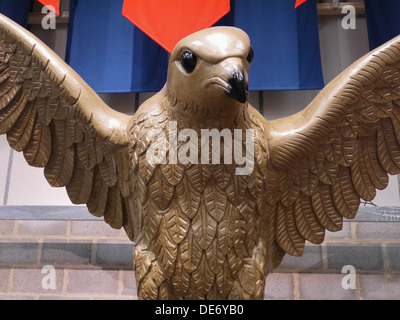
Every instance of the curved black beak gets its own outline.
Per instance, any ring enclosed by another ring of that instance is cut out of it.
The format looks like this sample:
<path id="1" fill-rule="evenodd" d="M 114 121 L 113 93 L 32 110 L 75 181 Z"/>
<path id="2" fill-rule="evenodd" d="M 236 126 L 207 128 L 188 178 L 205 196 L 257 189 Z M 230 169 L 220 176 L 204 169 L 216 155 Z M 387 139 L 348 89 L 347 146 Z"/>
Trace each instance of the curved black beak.
<path id="1" fill-rule="evenodd" d="M 230 76 L 232 77 L 228 80 L 229 86 L 229 90 L 228 95 L 230 96 L 241 103 L 243 103 L 247 101 L 248 95 L 248 83 L 245 78 L 243 72 L 235 72 Z"/>

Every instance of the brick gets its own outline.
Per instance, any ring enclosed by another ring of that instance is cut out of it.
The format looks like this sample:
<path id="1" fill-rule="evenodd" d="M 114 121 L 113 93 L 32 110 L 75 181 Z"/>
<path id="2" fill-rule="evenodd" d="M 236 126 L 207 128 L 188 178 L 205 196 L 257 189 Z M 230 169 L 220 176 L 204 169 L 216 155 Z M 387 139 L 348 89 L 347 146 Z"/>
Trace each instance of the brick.
<path id="1" fill-rule="evenodd" d="M 110 295 L 88 295 L 86 294 L 82 295 L 60 294 L 56 294 L 54 295 L 39 295 L 39 300 L 137 300 L 137 296 L 130 296 Z"/>
<path id="2" fill-rule="evenodd" d="M 384 300 L 400 300 L 400 275 L 370 275 L 372 274 L 364 275 L 359 275 L 360 290 L 360 294 L 363 299 Z"/>
<path id="3" fill-rule="evenodd" d="M 400 244 L 387 244 L 385 249 L 387 254 L 388 260 L 389 258 L 388 265 L 389 269 L 393 271 L 399 272 L 400 270 Z"/>
<path id="4" fill-rule="evenodd" d="M 266 278 L 264 293 L 264 299 L 271 300 L 280 300 L 287 299 L 294 300 L 294 287 L 293 274 L 289 273 L 274 273 L 269 274 Z"/>
<path id="5" fill-rule="evenodd" d="M 13 294 L 9 294 L 1 295 L 0 293 L 0 300 L 8 300 L 6 301 L 15 300 L 34 300 L 36 299 L 35 295 L 29 295 Z"/>
<path id="6" fill-rule="evenodd" d="M 15 223 L 15 221 L 5 220 L 0 220 L 0 236 L 2 236 L 7 235 L 5 236 L 11 235 L 13 234 Z"/>
<path id="7" fill-rule="evenodd" d="M 103 221 L 71 221 L 71 235 L 78 236 L 84 236 L 107 237 L 127 237 L 122 231 L 117 229 L 113 229 L 113 228 Z"/>
<path id="8" fill-rule="evenodd" d="M 2 269 L 0 267 L 0 293 L 3 292 L 7 292 L 8 288 L 9 279 L 11 270 L 6 268 Z"/>
<path id="9" fill-rule="evenodd" d="M 17 233 L 21 235 L 37 235 L 35 236 L 44 235 L 65 235 L 67 228 L 67 221 L 52 221 L 42 220 L 38 221 L 32 220 L 25 220 L 23 221 L 19 221 L 18 224 Z"/>
<path id="10" fill-rule="evenodd" d="M 342 280 L 345 275 L 343 274 L 299 274 L 299 299 L 303 300 L 307 299 L 308 300 L 352 300 L 357 299 L 356 290 L 352 289 L 347 289 L 347 290 L 342 287 Z"/>
<path id="11" fill-rule="evenodd" d="M 111 297 L 106 298 L 109 300 L 127 300 L 131 301 L 134 300 L 138 300 L 137 296 L 116 296 L 114 297 L 109 298 Z"/>
<path id="12" fill-rule="evenodd" d="M 54 293 L 61 292 L 63 287 L 64 271 L 63 269 L 55 269 L 55 289 L 45 289 L 42 285 L 42 281 L 47 284 L 48 284 L 47 280 L 50 275 L 49 271 L 42 273 L 42 268 L 29 269 L 17 268 L 14 271 L 12 291 L 16 292 L 27 293 Z"/>
<path id="13" fill-rule="evenodd" d="M 122 294 L 125 295 L 137 297 L 137 287 L 136 282 L 135 271 L 133 270 L 124 270 L 123 273 L 122 283 L 123 285 Z"/>
<path id="14" fill-rule="evenodd" d="M 396 239 L 396 240 L 400 238 L 400 222 L 359 222 L 356 226 L 356 237 L 360 239 Z"/>
<path id="15" fill-rule="evenodd" d="M 44 242 L 42 248 L 41 256 L 40 260 L 42 264 L 70 265 L 87 265 L 91 263 L 92 251 L 92 243 L 84 242 L 80 243 L 52 242 Z"/>
<path id="16" fill-rule="evenodd" d="M 68 294 L 43 294 L 39 295 L 39 300 L 90 300 L 91 297 L 85 296 L 76 296 Z"/>
<path id="17" fill-rule="evenodd" d="M 326 229 L 325 236 L 325 240 L 334 239 L 350 239 L 351 237 L 351 226 L 352 222 L 343 222 L 343 225 L 342 230 L 335 232 L 331 232 L 327 230 Z"/>
<path id="18" fill-rule="evenodd" d="M 305 247 L 304 254 L 300 257 L 293 256 L 286 254 L 283 259 L 281 264 L 277 270 L 278 272 L 286 269 L 299 271 L 303 271 L 321 269 L 322 267 L 321 246 L 308 244 Z"/>
<path id="19" fill-rule="evenodd" d="M 326 247 L 327 253 L 328 269 L 333 269 L 340 270 L 346 265 L 350 265 L 354 266 L 358 270 L 363 270 L 374 271 L 383 269 L 383 261 L 382 250 L 381 246 L 375 245 L 357 245 L 353 243 L 340 243 L 342 244 L 331 245 Z"/>
<path id="20" fill-rule="evenodd" d="M 14 242 L 14 240 L 7 240 L 11 242 L 6 242 L 2 239 L 0 242 L 0 265 L 17 264 L 33 264 L 37 263 L 38 247 L 38 243 L 18 242 Z"/>
<path id="21" fill-rule="evenodd" d="M 124 243 L 96 243 L 95 245 L 96 249 L 95 262 L 96 265 L 109 266 L 109 267 L 114 266 L 122 266 L 130 268 L 133 268 L 133 243 L 128 244 Z"/>
<path id="22" fill-rule="evenodd" d="M 101 296 L 92 296 L 92 300 L 127 300 L 131 301 L 134 300 L 138 300 L 137 296 L 127 296 L 113 295 L 103 296 L 99 295 Z"/>
<path id="23" fill-rule="evenodd" d="M 72 269 L 68 271 L 68 277 L 67 292 L 74 294 L 83 293 L 87 294 L 102 295 L 106 294 L 113 295 L 118 294 L 119 284 L 119 270 L 80 270 Z"/>

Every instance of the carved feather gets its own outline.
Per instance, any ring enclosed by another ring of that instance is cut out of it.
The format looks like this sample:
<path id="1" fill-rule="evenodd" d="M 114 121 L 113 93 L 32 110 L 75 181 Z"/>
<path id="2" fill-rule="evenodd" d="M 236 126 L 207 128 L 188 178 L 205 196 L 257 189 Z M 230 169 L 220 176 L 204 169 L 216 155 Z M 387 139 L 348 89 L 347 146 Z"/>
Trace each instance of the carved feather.
<path id="1" fill-rule="evenodd" d="M 217 234 L 218 244 L 221 251 L 225 256 L 229 253 L 229 249 L 233 247 L 234 222 L 237 217 L 235 214 L 235 208 L 232 204 L 228 203 L 226 209 L 226 213 L 224 217 L 218 225 Z"/>
<path id="2" fill-rule="evenodd" d="M 32 134 L 33 127 L 35 122 L 35 113 L 33 109 L 29 108 L 25 108 L 24 110 L 18 119 L 16 123 L 7 134 L 7 139 L 11 147 L 17 151 L 23 151 L 26 147 Z"/>
<path id="3" fill-rule="evenodd" d="M 217 222 L 208 214 L 203 201 L 202 200 L 199 210 L 193 219 L 192 222 L 193 235 L 198 245 L 201 249 L 206 251 L 215 237 L 217 230 Z"/>
<path id="4" fill-rule="evenodd" d="M 102 176 L 104 182 L 110 187 L 114 186 L 117 182 L 118 181 L 116 163 L 114 156 L 110 153 L 106 153 L 104 156 L 103 160 L 99 165 L 99 169 Z"/>
<path id="5" fill-rule="evenodd" d="M 185 269 L 186 270 L 190 273 L 194 272 L 198 267 L 202 256 L 202 251 L 200 247 L 195 243 L 195 241 L 192 228 L 190 229 L 187 236 L 182 242 L 180 246 L 180 251 L 183 265 Z"/>
<path id="6" fill-rule="evenodd" d="M 187 234 L 190 226 L 190 221 L 188 217 L 182 213 L 181 209 L 178 205 L 174 205 L 174 207 L 169 210 L 164 216 L 166 224 L 166 228 L 171 238 L 176 244 L 180 244 Z"/>
<path id="7" fill-rule="evenodd" d="M 106 207 L 109 187 L 102 181 L 101 176 L 98 171 L 97 166 L 94 172 L 94 176 L 91 193 L 89 200 L 87 203 L 88 208 L 90 213 L 94 215 L 99 217 L 103 216 Z"/>
<path id="8" fill-rule="evenodd" d="M 53 129 L 52 134 L 53 140 L 51 157 L 46 165 L 44 172 L 46 178 L 50 185 L 56 187 L 64 187 L 69 183 L 72 176 L 74 163 L 75 150 L 74 146 L 66 147 L 66 133 L 65 122 L 60 120 L 53 120 Z"/>
<path id="9" fill-rule="evenodd" d="M 331 187 L 322 183 L 319 183 L 318 189 L 312 196 L 312 204 L 314 212 L 319 221 L 323 227 L 330 231 L 338 231 L 342 229 L 343 216 L 338 212 L 334 204 L 332 194 Z"/>
<path id="10" fill-rule="evenodd" d="M 186 216 L 191 219 L 195 216 L 199 208 L 200 204 L 200 194 L 189 182 L 187 177 L 185 176 L 181 182 L 176 186 L 176 194 L 178 199 L 178 203 L 181 209 Z"/>
<path id="11" fill-rule="evenodd" d="M 206 254 L 207 262 L 212 272 L 216 275 L 217 275 L 222 271 L 225 260 L 225 257 L 219 247 L 218 240 L 219 239 L 215 238 L 209 248 L 207 249 Z"/>
<path id="12" fill-rule="evenodd" d="M 360 197 L 367 201 L 371 201 L 375 197 L 376 193 L 375 187 L 370 179 L 369 174 L 367 170 L 365 157 L 366 158 L 367 154 L 365 152 L 364 143 L 365 139 L 361 139 L 363 140 L 358 141 L 357 145 L 358 145 L 353 162 L 351 166 L 351 176 L 353 181 L 354 187 Z"/>
<path id="13" fill-rule="evenodd" d="M 315 190 L 318 185 L 318 176 L 310 171 L 306 166 L 305 168 L 301 170 L 300 181 L 301 191 L 305 194 L 309 196 L 313 194 Z"/>
<path id="14" fill-rule="evenodd" d="M 234 249 L 232 249 L 228 252 L 227 259 L 230 271 L 232 278 L 236 280 L 238 277 L 243 267 L 244 263 L 244 257 Z"/>
<path id="15" fill-rule="evenodd" d="M 43 125 L 36 119 L 31 136 L 29 142 L 23 152 L 25 158 L 29 165 L 36 167 L 44 167 L 48 162 L 51 155 L 52 148 L 51 135 L 51 131 L 49 127 Z"/>
<path id="16" fill-rule="evenodd" d="M 314 212 L 311 201 L 310 197 L 306 195 L 300 195 L 296 202 L 295 207 L 295 216 L 296 226 L 300 234 L 307 240 L 313 243 L 317 244 L 322 243 L 325 234 L 324 229 L 320 224 Z"/>
<path id="17" fill-rule="evenodd" d="M 249 177 L 233 174 L 231 176 L 231 180 L 229 184 L 226 189 L 227 198 L 228 198 L 230 202 L 236 206 L 239 206 L 244 200 L 247 185 L 246 180 Z"/>
<path id="18" fill-rule="evenodd" d="M 225 190 L 227 187 L 229 183 L 234 169 L 234 165 L 220 164 L 216 164 L 212 173 L 215 182 L 218 186 L 220 189 Z"/>
<path id="19" fill-rule="evenodd" d="M 115 186 L 108 189 L 108 196 L 106 206 L 104 212 L 104 218 L 105 222 L 109 224 L 112 228 L 119 229 L 125 224 L 124 217 L 124 211 L 123 209 L 124 203 L 118 186 Z"/>
<path id="20" fill-rule="evenodd" d="M 163 174 L 166 179 L 172 186 L 176 186 L 181 180 L 183 176 L 185 171 L 184 166 L 178 163 L 176 164 L 165 164 L 161 166 L 161 170 Z"/>
<path id="21" fill-rule="evenodd" d="M 382 190 L 387 187 L 389 181 L 388 176 L 386 172 L 379 161 L 376 144 L 376 138 L 372 139 L 373 138 L 364 139 L 365 164 L 367 172 L 371 180 L 373 186 L 379 190 Z"/>
<path id="22" fill-rule="evenodd" d="M 92 136 L 87 131 L 84 134 L 84 136 L 83 140 L 78 143 L 77 146 L 77 151 L 79 155 L 80 159 L 85 167 L 89 169 L 93 169 L 95 167 L 96 163 L 96 155 L 95 157 L 96 152 L 94 146 L 94 140 Z"/>
<path id="23" fill-rule="evenodd" d="M 75 153 L 74 169 L 72 177 L 70 183 L 66 187 L 68 193 L 69 199 L 70 197 L 72 203 L 77 204 L 84 204 L 88 202 L 91 194 L 93 179 L 93 174 L 94 170 L 85 168 L 79 158 L 79 156 Z"/>
<path id="24" fill-rule="evenodd" d="M 391 124 L 390 120 L 383 120 L 381 125 L 378 129 L 378 139 L 377 139 L 379 159 L 382 165 L 386 172 L 390 174 L 396 174 L 400 173 L 400 166 L 396 164 L 398 164 L 400 160 L 400 151 L 399 146 L 397 142 L 393 128 Z"/>
<path id="25" fill-rule="evenodd" d="M 164 212 L 158 212 L 156 205 L 151 202 L 145 205 L 143 209 L 144 213 L 143 215 L 144 221 L 143 231 L 145 239 L 146 239 L 146 243 L 152 243 L 156 237 L 159 232 L 160 226 L 162 222 L 163 218 L 161 213 L 166 213 Z"/>
<path id="26" fill-rule="evenodd" d="M 277 213 L 276 238 L 277 242 L 281 248 L 290 254 L 297 256 L 301 256 L 304 250 L 304 238 L 300 234 L 296 227 L 294 207 L 285 207 L 281 204 L 279 204 Z"/>
<path id="27" fill-rule="evenodd" d="M 227 201 L 227 197 L 224 191 L 217 186 L 211 178 L 209 185 L 208 184 L 204 191 L 204 197 L 205 205 L 209 214 L 210 214 L 212 218 L 218 222 L 220 222 L 223 217 L 225 213 Z"/>
<path id="28" fill-rule="evenodd" d="M 0 111 L 0 134 L 7 133 L 14 125 L 20 115 L 26 106 L 27 100 L 26 96 L 21 91 L 16 89 L 16 93 L 11 95 L 10 100 L 7 96 L 5 99 L 9 100 L 7 106 Z"/>
<path id="29" fill-rule="evenodd" d="M 203 192 L 203 191 L 207 184 L 212 174 L 211 165 L 204 165 L 198 166 L 192 166 L 186 170 L 186 175 L 189 181 L 195 189 L 199 192 Z"/>
<path id="30" fill-rule="evenodd" d="M 205 255 L 203 255 L 200 262 L 199 268 L 198 268 L 193 272 L 192 277 L 193 281 L 193 285 L 196 289 L 199 295 L 203 295 L 205 297 L 206 295 L 211 289 L 214 283 L 215 277 L 208 264 Z"/>
<path id="31" fill-rule="evenodd" d="M 154 251 L 157 256 L 157 260 L 159 261 L 162 266 L 164 273 L 164 278 L 169 278 L 173 275 L 176 261 L 177 257 L 177 247 L 173 241 L 168 233 L 166 226 L 165 216 L 161 221 L 160 228 L 160 232 L 154 246 Z"/>
<path id="32" fill-rule="evenodd" d="M 183 266 L 181 255 L 179 251 L 178 250 L 178 254 L 174 274 L 171 279 L 171 281 L 175 295 L 175 296 L 182 297 L 186 295 L 190 286 L 190 274 Z"/>
<path id="33" fill-rule="evenodd" d="M 134 187 L 132 183 L 132 178 L 130 157 L 126 149 L 123 149 L 115 153 L 116 168 L 118 173 L 116 176 L 121 193 L 124 198 L 126 198 L 132 195 L 134 191 Z"/>
<path id="34" fill-rule="evenodd" d="M 168 208 L 172 198 L 174 194 L 174 187 L 168 183 L 168 182 L 161 172 L 161 168 L 156 168 L 153 176 L 149 184 L 149 190 L 150 196 L 160 209 L 164 210 Z"/>
<path id="35" fill-rule="evenodd" d="M 229 292 L 231 291 L 233 286 L 234 280 L 232 277 L 229 266 L 227 261 L 226 260 L 220 272 L 217 274 L 215 279 L 218 291 L 223 297 L 228 297 Z"/>

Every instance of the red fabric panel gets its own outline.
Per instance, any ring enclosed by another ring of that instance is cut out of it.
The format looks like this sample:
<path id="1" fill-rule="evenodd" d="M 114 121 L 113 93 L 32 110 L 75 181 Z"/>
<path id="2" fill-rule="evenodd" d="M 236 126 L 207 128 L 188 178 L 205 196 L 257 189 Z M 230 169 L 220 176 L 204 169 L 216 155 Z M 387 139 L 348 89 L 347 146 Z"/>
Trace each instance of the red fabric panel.
<path id="1" fill-rule="evenodd" d="M 308 0 L 296 0 L 295 7 L 296 8 L 307 1 Z"/>
<path id="2" fill-rule="evenodd" d="M 186 36 L 194 32 L 211 26 L 230 11 L 230 0 L 183 0 L 125 0 L 123 7 L 123 15 L 154 40 L 169 52 L 173 52 L 172 51 L 177 42 Z"/>
<path id="3" fill-rule="evenodd" d="M 49 8 L 49 10 L 52 9 L 47 6 L 51 6 L 55 8 L 55 12 L 58 16 L 59 14 L 59 0 L 37 0 L 45 6 Z"/>

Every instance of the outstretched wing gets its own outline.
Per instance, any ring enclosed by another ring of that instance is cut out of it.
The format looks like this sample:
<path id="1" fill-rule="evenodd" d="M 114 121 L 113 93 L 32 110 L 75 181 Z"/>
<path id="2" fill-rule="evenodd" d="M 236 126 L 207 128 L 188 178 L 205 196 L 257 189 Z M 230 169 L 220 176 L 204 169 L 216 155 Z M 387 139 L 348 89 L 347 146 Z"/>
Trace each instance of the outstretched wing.
<path id="1" fill-rule="evenodd" d="M 96 216 L 104 216 L 106 222 L 115 228 L 120 228 L 128 223 L 126 199 L 132 194 L 130 179 L 128 126 L 131 117 L 117 112 L 108 107 L 90 87 L 67 65 L 52 51 L 33 35 L 4 16 L 0 15 L 0 134 L 6 134 L 10 146 L 18 151 L 23 151 L 26 160 L 31 166 L 44 167 L 45 178 L 53 187 L 65 187 L 72 202 L 76 204 L 87 204 L 89 211 Z"/>
<path id="2" fill-rule="evenodd" d="M 325 87 L 306 109 L 292 116 L 274 121 L 268 122 L 269 134 L 269 165 L 265 183 L 268 193 L 268 202 L 275 212 L 275 239 L 279 246 L 290 255 L 302 255 L 306 239 L 314 243 L 322 243 L 325 230 L 336 231 L 341 230 L 343 217 L 352 218 L 356 215 L 361 198 L 369 201 L 375 197 L 376 189 L 384 189 L 388 183 L 388 174 L 400 174 L 400 37 L 398 37 L 363 57 L 352 65 Z"/>

